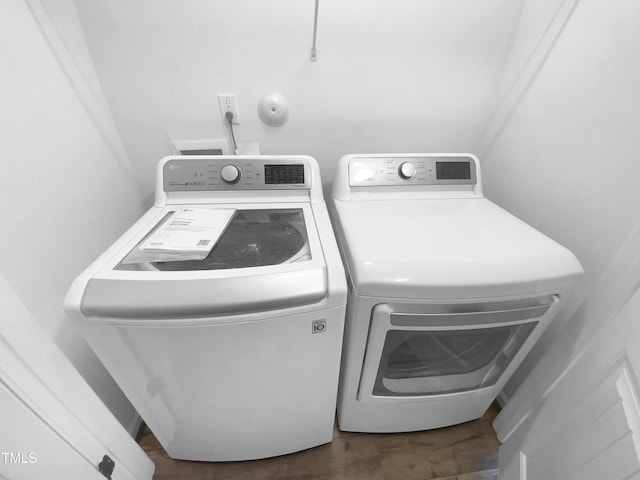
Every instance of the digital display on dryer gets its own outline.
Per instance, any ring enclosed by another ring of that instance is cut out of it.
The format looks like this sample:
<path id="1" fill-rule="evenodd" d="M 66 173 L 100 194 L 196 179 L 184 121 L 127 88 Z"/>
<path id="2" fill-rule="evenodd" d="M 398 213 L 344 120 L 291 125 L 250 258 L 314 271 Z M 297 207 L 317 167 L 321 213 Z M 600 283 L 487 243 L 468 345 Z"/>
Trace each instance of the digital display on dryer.
<path id="1" fill-rule="evenodd" d="M 471 169 L 470 162 L 436 162 L 436 180 L 467 180 L 471 179 Z"/>
<path id="2" fill-rule="evenodd" d="M 264 178 L 265 184 L 305 184 L 304 171 L 304 164 L 280 164 L 278 165 L 264 165 Z"/>

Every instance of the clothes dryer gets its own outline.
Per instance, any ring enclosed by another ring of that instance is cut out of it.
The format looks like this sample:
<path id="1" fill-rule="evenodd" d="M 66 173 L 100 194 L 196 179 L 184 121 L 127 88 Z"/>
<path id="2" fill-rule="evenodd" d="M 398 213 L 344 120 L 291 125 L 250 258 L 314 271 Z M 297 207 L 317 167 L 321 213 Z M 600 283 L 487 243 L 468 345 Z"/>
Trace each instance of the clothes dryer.
<path id="1" fill-rule="evenodd" d="M 158 165 L 155 205 L 72 283 L 64 307 L 75 320 L 85 338 L 170 456 L 179 459 L 214 461 L 245 460 L 285 454 L 332 441 L 347 287 L 344 272 L 324 201 L 318 165 L 313 158 L 304 156 L 190 156 L 165 158 Z M 183 219 L 175 220 L 175 211 L 222 219 L 206 227 L 221 230 L 216 244 L 204 258 L 191 258 L 193 251 L 155 250 L 156 233 L 166 231 L 177 237 L 205 231 Z"/>
<path id="2" fill-rule="evenodd" d="M 338 404 L 338 417 L 340 430 L 366 432 L 399 432 L 437 428 L 480 418 L 556 314 L 570 286 L 583 271 L 574 254 L 483 197 L 480 166 L 476 156 L 465 154 L 393 154 L 389 155 L 347 155 L 340 160 L 333 188 L 330 209 L 348 278 L 348 299 Z"/>

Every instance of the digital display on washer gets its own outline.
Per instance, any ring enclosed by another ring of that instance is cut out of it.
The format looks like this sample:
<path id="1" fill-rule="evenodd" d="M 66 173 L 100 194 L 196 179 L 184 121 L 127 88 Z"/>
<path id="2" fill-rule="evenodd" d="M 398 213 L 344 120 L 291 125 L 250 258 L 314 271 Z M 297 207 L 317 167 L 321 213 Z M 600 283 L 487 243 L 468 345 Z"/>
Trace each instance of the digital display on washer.
<path id="1" fill-rule="evenodd" d="M 304 171 L 304 164 L 279 164 L 277 165 L 264 165 L 264 178 L 265 184 L 305 184 Z"/>
<path id="2" fill-rule="evenodd" d="M 463 161 L 465 162 L 436 162 L 436 180 L 467 180 L 471 179 L 471 171 L 470 162 Z"/>

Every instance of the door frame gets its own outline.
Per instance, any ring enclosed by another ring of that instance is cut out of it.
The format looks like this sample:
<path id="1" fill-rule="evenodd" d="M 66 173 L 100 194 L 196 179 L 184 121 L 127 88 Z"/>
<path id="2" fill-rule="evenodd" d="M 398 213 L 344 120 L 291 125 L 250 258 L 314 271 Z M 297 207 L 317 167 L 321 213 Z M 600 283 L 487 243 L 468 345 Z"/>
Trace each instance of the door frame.
<path id="1" fill-rule="evenodd" d="M 105 454 L 115 462 L 112 480 L 138 480 L 151 479 L 155 468 L 154 464 L 88 385 L 58 347 L 33 317 L 1 274 L 0 276 L 0 383 L 29 410 L 36 416 L 43 425 L 55 433 L 55 444 L 76 451 L 75 460 L 93 465 L 97 469 Z"/>

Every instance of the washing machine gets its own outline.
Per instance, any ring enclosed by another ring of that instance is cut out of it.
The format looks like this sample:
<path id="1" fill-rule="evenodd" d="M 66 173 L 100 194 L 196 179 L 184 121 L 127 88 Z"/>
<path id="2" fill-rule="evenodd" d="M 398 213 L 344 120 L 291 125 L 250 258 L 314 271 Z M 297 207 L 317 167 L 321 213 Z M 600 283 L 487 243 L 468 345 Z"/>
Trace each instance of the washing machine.
<path id="1" fill-rule="evenodd" d="M 346 300 L 346 279 L 323 196 L 318 163 L 309 156 L 175 156 L 165 158 L 158 164 L 155 203 L 151 209 L 73 282 L 65 301 L 65 309 L 76 322 L 84 337 L 170 456 L 177 459 L 208 461 L 230 461 L 263 458 L 290 453 L 332 441 Z M 194 235 L 214 245 L 204 253 L 188 242 Z"/>
<path id="2" fill-rule="evenodd" d="M 481 417 L 561 307 L 573 282 L 584 272 L 573 253 L 483 197 L 479 159 L 469 154 L 393 154 L 389 155 L 347 155 L 340 160 L 332 189 L 331 213 L 348 278 L 348 299 L 338 404 L 339 429 L 360 432 L 400 432 L 430 429 L 466 422 Z"/>

